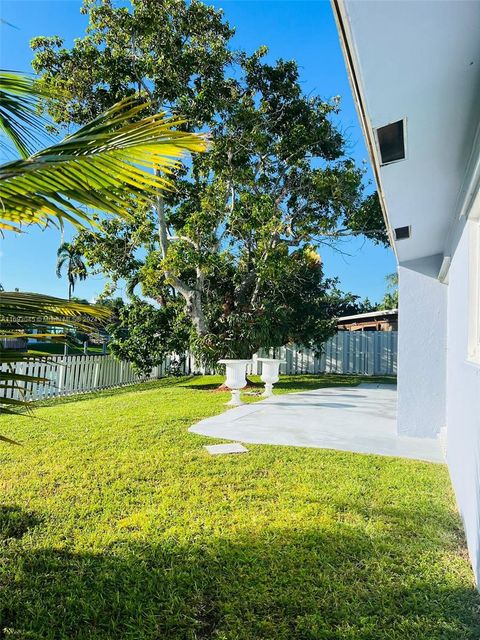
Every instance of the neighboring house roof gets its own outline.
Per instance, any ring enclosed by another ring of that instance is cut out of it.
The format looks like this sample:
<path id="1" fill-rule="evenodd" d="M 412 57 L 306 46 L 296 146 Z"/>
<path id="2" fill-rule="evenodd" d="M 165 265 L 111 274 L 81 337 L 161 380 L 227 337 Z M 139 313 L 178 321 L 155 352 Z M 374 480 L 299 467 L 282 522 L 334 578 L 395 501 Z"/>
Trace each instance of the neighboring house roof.
<path id="1" fill-rule="evenodd" d="M 388 317 L 395 318 L 398 314 L 398 309 L 394 309 L 392 310 L 380 310 L 372 312 L 357 314 L 348 316 L 344 316 L 337 318 L 337 322 L 346 321 L 360 321 L 364 320 Z"/>
<path id="2" fill-rule="evenodd" d="M 437 264 L 442 264 L 443 258 L 453 255 L 459 225 L 463 224 L 480 184 L 478 91 L 480 84 L 480 2 L 462 2 L 447 0 L 440 2 L 380 2 L 348 0 L 332 0 L 356 105 L 364 132 L 393 246 L 400 264 L 432 256 Z M 378 128 L 403 120 L 405 158 L 382 165 L 378 139 Z M 410 238 L 394 241 L 394 228 L 411 227 Z"/>

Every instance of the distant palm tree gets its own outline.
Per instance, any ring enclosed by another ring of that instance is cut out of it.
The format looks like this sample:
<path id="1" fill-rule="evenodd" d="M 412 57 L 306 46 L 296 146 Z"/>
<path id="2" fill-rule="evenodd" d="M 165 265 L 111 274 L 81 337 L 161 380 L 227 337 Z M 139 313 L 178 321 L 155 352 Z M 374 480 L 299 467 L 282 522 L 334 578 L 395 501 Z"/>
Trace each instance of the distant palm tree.
<path id="1" fill-rule="evenodd" d="M 395 273 L 388 274 L 385 279 L 387 286 L 387 290 L 382 301 L 378 306 L 378 310 L 391 310 L 398 309 L 399 302 L 398 285 L 398 272 L 393 272 Z"/>
<path id="2" fill-rule="evenodd" d="M 58 278 L 62 278 L 62 269 L 66 263 L 66 273 L 68 281 L 68 299 L 71 299 L 77 279 L 81 281 L 85 280 L 87 276 L 87 269 L 80 252 L 70 243 L 64 241 L 57 250 L 57 260 L 56 273 Z"/>

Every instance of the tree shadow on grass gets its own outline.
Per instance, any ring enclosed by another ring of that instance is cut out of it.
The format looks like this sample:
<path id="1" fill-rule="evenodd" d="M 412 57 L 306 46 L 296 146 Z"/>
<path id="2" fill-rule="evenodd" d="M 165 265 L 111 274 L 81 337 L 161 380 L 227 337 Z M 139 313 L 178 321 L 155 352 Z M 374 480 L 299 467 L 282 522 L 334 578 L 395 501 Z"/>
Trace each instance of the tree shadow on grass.
<path id="1" fill-rule="evenodd" d="M 217 389 L 219 393 L 231 393 L 227 390 L 219 389 L 221 382 L 216 382 L 212 383 L 193 384 L 183 383 L 179 384 L 179 386 L 189 389 L 193 391 L 217 391 Z"/>
<path id="2" fill-rule="evenodd" d="M 196 537 L 184 545 L 169 537 L 161 544 L 116 542 L 102 553 L 75 553 L 55 549 L 21 550 L 15 548 L 7 559 L 0 612 L 2 637 L 27 639 L 128 640 L 268 640 L 478 640 L 480 629 L 478 593 L 452 574 L 445 580 L 443 571 L 436 564 L 443 551 L 435 547 L 421 559 L 408 539 L 400 546 L 396 537 L 366 535 L 345 524 L 336 524 L 327 529 L 269 529 L 227 537 Z"/>
<path id="3" fill-rule="evenodd" d="M 35 513 L 26 511 L 14 505 L 0 505 L 0 542 L 12 539 L 19 539 L 29 531 L 40 524 L 41 520 Z"/>

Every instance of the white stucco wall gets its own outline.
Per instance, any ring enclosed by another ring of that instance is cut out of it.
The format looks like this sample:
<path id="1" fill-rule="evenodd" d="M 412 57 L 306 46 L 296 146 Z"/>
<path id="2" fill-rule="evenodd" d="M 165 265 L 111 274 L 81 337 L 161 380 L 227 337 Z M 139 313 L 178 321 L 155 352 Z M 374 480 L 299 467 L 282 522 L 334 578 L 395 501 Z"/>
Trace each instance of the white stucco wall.
<path id="1" fill-rule="evenodd" d="M 480 366 L 468 360 L 468 326 L 470 309 L 469 280 L 469 227 L 465 226 L 454 249 L 448 280 L 448 286 L 440 283 L 437 277 L 442 257 L 436 256 L 404 263 L 399 266 L 399 292 L 400 298 L 398 372 L 398 431 L 404 435 L 419 436 L 436 436 L 442 428 L 447 428 L 447 460 L 458 505 L 464 524 L 471 561 L 478 584 L 480 584 Z"/>
<path id="2" fill-rule="evenodd" d="M 454 254 L 449 274 L 448 296 L 447 381 L 447 400 L 446 404 L 447 426 L 447 459 L 458 505 L 464 522 L 470 556 L 478 584 L 480 583 L 480 367 L 468 361 L 468 320 L 470 311 L 469 306 L 469 246 L 467 225 L 464 229 Z"/>
<path id="3" fill-rule="evenodd" d="M 438 281 L 437 276 L 441 261 L 439 255 L 404 263 L 399 266 L 399 303 L 398 364 L 398 432 L 403 435 L 422 437 L 434 437 L 446 425 L 445 408 L 446 368 L 446 327 L 447 287 Z"/>

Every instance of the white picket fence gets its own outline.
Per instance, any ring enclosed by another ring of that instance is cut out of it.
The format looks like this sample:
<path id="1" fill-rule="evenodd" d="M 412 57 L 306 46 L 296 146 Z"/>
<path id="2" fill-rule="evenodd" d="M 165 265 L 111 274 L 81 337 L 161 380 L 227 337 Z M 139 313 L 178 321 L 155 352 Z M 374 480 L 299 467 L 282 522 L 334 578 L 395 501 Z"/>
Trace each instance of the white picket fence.
<path id="1" fill-rule="evenodd" d="M 261 374 L 261 363 L 257 362 L 257 357 L 275 357 L 287 361 L 280 368 L 281 374 L 335 373 L 339 374 L 396 375 L 397 367 L 397 332 L 346 332 L 339 332 L 324 344 L 321 355 L 316 355 L 314 351 L 295 346 L 289 346 L 261 351 L 253 357 L 252 365 L 248 367 L 248 374 Z M 130 363 L 117 360 L 110 356 L 50 356 L 48 360 L 13 364 L 17 373 L 44 378 L 44 382 L 28 383 L 26 387 L 26 397 L 31 400 L 37 400 L 88 392 L 138 383 L 146 379 L 134 372 Z M 170 356 L 152 370 L 149 379 L 158 379 L 168 374 L 172 360 L 180 360 L 180 372 L 187 375 L 196 374 L 215 373 L 195 363 L 190 353 L 182 357 Z M 18 399 L 22 396 L 22 391 L 12 386 L 1 390 L 3 397 Z M 7 365 L 1 365 L 0 370 L 5 372 Z"/>
<path id="2" fill-rule="evenodd" d="M 18 399 L 25 397 L 30 400 L 46 399 L 59 396 L 64 396 L 132 384 L 139 382 L 145 379 L 135 373 L 130 363 L 117 360 L 110 356 L 49 356 L 46 361 L 20 362 L 13 365 L 18 374 L 38 377 L 44 381 L 35 383 L 28 383 L 20 388 L 13 386 L 2 389 L 4 397 Z M 159 378 L 165 375 L 166 362 L 161 366 L 153 368 L 150 378 Z M 2 365 L 0 371 L 6 371 L 6 365 Z"/>

